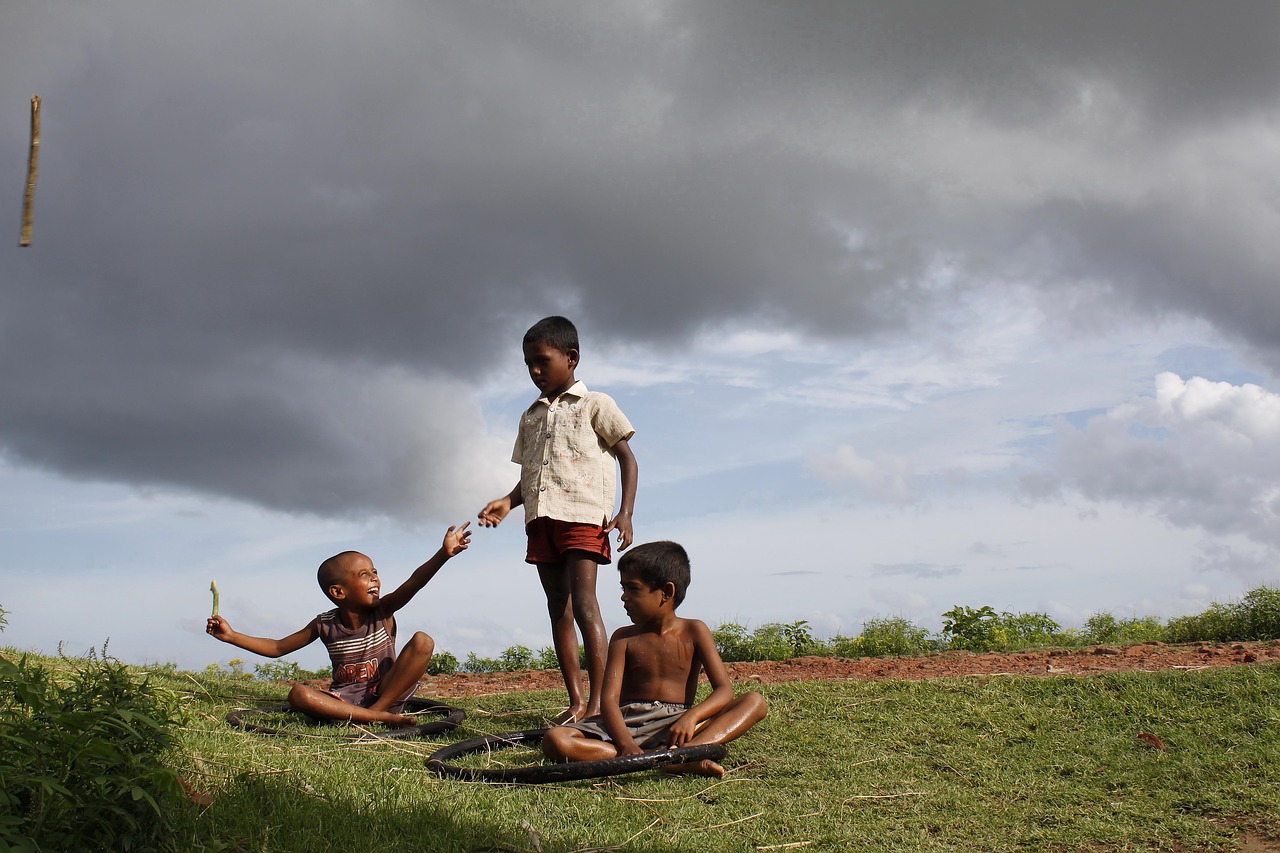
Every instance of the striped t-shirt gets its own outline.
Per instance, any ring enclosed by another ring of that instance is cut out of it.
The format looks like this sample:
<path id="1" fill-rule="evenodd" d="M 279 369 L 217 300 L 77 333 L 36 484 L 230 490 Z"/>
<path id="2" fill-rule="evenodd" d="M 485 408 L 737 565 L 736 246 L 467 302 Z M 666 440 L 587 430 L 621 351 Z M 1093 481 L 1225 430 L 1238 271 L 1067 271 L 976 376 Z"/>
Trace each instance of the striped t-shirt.
<path id="1" fill-rule="evenodd" d="M 317 615 L 319 636 L 329 652 L 332 665 L 332 682 L 330 690 L 345 701 L 360 705 L 395 661 L 395 622 L 380 607 L 374 609 L 363 626 L 355 630 L 349 629 L 342 624 L 336 609 Z"/>

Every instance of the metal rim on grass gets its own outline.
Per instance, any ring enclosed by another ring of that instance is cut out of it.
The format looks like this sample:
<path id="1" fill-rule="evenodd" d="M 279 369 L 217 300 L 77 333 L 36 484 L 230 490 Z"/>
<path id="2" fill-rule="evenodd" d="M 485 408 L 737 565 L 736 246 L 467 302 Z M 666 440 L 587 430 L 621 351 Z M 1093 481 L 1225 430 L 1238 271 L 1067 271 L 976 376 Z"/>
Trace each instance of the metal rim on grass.
<path id="1" fill-rule="evenodd" d="M 430 737 L 456 728 L 465 718 L 464 710 L 425 699 L 412 697 L 405 702 L 403 713 L 437 715 L 442 717 L 420 725 L 398 728 L 390 728 L 376 733 L 363 730 L 338 721 L 315 721 L 295 711 L 287 704 L 283 704 L 236 710 L 226 715 L 225 720 L 234 727 L 264 735 L 288 736 L 296 733 L 252 722 L 253 715 L 264 714 L 292 713 L 301 718 L 317 725 L 349 728 L 349 733 L 339 736 L 345 739 L 409 739 Z"/>
<path id="2" fill-rule="evenodd" d="M 447 763 L 460 757 L 487 751 L 495 751 L 518 745 L 534 745 L 540 742 L 547 729 L 540 728 L 482 736 L 448 745 L 434 752 L 426 761 L 426 767 L 442 775 L 473 781 L 516 783 L 547 783 L 582 780 L 644 771 L 669 765 L 704 760 L 720 760 L 727 754 L 726 746 L 714 743 L 694 745 L 598 760 L 495 769 L 484 769 L 460 767 Z"/>

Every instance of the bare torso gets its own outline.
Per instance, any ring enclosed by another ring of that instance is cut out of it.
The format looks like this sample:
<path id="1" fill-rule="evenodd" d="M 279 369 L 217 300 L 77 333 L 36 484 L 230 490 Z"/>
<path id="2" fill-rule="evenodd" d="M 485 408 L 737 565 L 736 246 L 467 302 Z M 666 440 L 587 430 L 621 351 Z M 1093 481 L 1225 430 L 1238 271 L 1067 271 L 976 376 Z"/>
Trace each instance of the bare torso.
<path id="1" fill-rule="evenodd" d="M 676 618 L 666 630 L 660 632 L 648 626 L 632 626 L 617 632 L 625 644 L 620 702 L 653 701 L 676 704 L 694 704 L 702 663 L 695 642 L 696 623 L 690 620 Z"/>

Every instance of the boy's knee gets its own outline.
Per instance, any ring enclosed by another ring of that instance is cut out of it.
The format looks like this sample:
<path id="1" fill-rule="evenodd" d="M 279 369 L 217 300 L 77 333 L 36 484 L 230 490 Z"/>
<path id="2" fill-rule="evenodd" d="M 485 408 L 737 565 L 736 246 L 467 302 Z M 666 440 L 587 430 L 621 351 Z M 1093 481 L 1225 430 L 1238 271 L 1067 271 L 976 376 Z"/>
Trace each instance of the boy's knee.
<path id="1" fill-rule="evenodd" d="M 580 625 L 584 624 L 593 623 L 599 620 L 599 612 L 598 603 L 594 597 L 589 598 L 583 597 L 574 597 L 572 607 L 575 621 Z"/>
<path id="2" fill-rule="evenodd" d="M 287 702 L 292 709 L 300 711 L 305 711 L 311 707 L 313 703 L 313 690 L 300 683 L 295 683 L 291 688 L 287 697 Z"/>
<path id="3" fill-rule="evenodd" d="M 430 657 L 434 650 L 434 642 L 433 638 L 424 632 L 419 631 L 414 634 L 406 645 L 405 650 L 413 653 Z"/>
<path id="4" fill-rule="evenodd" d="M 567 727 L 557 726 L 547 730 L 541 741 L 541 747 L 544 757 L 553 760 L 564 760 L 567 754 L 567 741 L 571 736 Z"/>
<path id="5" fill-rule="evenodd" d="M 768 705 L 767 701 L 763 695 L 756 691 L 748 691 L 742 695 L 742 700 L 753 713 L 757 721 L 764 718 L 767 714 L 768 709 Z"/>

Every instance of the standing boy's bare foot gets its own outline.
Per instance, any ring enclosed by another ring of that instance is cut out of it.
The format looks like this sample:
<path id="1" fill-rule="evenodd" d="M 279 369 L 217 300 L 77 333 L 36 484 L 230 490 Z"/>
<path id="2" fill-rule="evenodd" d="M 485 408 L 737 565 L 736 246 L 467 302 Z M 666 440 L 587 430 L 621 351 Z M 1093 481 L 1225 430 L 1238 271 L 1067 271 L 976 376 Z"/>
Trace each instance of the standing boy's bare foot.
<path id="1" fill-rule="evenodd" d="M 721 765 L 708 759 L 700 760 L 700 761 L 669 765 L 662 768 L 664 772 L 675 775 L 692 774 L 720 778 L 724 777 L 725 771 Z"/>
<path id="2" fill-rule="evenodd" d="M 553 718 L 551 726 L 560 726 L 585 719 L 587 715 L 584 707 L 580 706 L 572 706 Z"/>

